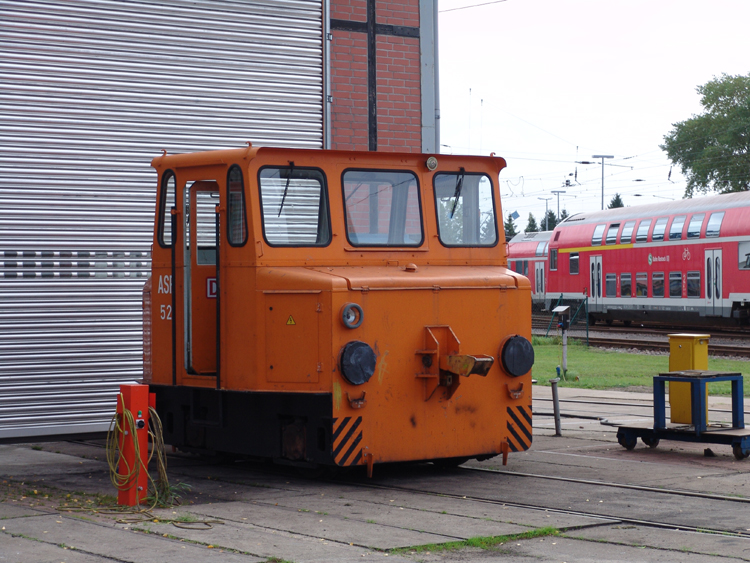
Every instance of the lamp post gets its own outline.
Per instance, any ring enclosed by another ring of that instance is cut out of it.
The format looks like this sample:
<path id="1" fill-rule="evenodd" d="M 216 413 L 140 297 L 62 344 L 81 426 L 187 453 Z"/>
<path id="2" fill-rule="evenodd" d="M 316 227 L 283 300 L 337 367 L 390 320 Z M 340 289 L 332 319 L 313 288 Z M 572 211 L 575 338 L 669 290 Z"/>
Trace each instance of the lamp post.
<path id="1" fill-rule="evenodd" d="M 604 159 L 610 159 L 615 157 L 612 155 L 592 155 L 592 159 L 593 158 L 601 159 L 602 169 L 602 188 L 601 205 L 601 209 L 604 210 Z"/>
<path id="2" fill-rule="evenodd" d="M 567 190 L 552 190 L 551 193 L 556 195 L 557 197 L 557 220 L 559 223 L 560 219 L 559 198 L 560 194 L 565 194 Z"/>
<path id="3" fill-rule="evenodd" d="M 546 198 L 540 197 L 537 198 L 540 200 L 544 200 L 545 202 L 545 231 L 549 230 L 548 229 L 548 220 L 547 216 L 548 212 L 548 201 L 553 198 L 551 197 Z"/>

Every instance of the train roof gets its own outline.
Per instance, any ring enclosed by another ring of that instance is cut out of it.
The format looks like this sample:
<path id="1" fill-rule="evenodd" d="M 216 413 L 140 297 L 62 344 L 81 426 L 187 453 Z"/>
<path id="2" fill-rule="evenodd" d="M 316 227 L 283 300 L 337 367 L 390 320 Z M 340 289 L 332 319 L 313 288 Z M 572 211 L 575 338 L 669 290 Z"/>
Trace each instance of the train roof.
<path id="1" fill-rule="evenodd" d="M 511 243 L 532 242 L 536 242 L 549 241 L 551 237 L 553 231 L 544 231 L 542 232 L 530 232 L 520 233 L 514 236 L 509 242 Z"/>
<path id="2" fill-rule="evenodd" d="M 725 210 L 733 208 L 750 206 L 750 192 L 736 192 L 734 193 L 673 201 L 665 203 L 650 204 L 574 214 L 558 224 L 556 228 L 574 226 L 589 223 L 604 223 L 612 221 L 621 221 L 631 219 L 638 219 L 651 216 L 662 216 L 719 210 Z"/>

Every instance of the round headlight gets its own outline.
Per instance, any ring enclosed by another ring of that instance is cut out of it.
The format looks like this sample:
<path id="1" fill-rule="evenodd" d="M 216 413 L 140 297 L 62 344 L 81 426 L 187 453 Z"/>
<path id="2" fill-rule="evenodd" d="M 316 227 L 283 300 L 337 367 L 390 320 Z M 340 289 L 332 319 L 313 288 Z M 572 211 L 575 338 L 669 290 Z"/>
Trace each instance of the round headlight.
<path id="1" fill-rule="evenodd" d="M 515 335 L 507 339 L 501 349 L 500 356 L 501 362 L 505 371 L 510 375 L 514 377 L 522 376 L 530 371 L 534 363 L 534 352 L 533 347 L 527 339 L 519 335 Z"/>
<path id="2" fill-rule="evenodd" d="M 438 167 L 438 163 L 437 159 L 433 156 L 432 156 L 427 159 L 426 164 L 426 168 L 427 166 L 428 170 L 433 171 Z"/>
<path id="3" fill-rule="evenodd" d="M 354 385 L 359 385 L 367 382 L 374 373 L 377 359 L 373 349 L 366 343 L 359 341 L 351 341 L 345 345 L 342 349 L 340 357 L 340 369 L 342 374 L 348 382 Z"/>

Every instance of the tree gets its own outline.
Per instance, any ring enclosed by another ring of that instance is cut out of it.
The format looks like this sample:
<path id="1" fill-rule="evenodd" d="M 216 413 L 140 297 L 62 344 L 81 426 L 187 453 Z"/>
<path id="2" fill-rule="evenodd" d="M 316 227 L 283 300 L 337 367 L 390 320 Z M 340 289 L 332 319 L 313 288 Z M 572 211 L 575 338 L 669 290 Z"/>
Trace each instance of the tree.
<path id="1" fill-rule="evenodd" d="M 518 233 L 516 228 L 512 214 L 508 212 L 507 218 L 504 224 L 504 227 L 506 240 L 509 240 Z"/>
<path id="2" fill-rule="evenodd" d="M 541 221 L 540 230 L 553 230 L 557 223 L 557 219 L 555 214 L 553 210 L 548 210 L 545 216 L 545 219 Z"/>
<path id="3" fill-rule="evenodd" d="M 673 124 L 674 129 L 664 137 L 665 142 L 660 147 L 675 165 L 679 165 L 687 180 L 686 197 L 691 197 L 697 192 L 705 193 L 712 190 L 721 193 L 750 190 L 750 76 L 724 74 L 698 87 L 704 112 L 687 120 Z"/>
<path id="4" fill-rule="evenodd" d="M 560 214 L 560 223 L 569 217 L 569 215 L 566 209 L 564 207 Z"/>
<path id="5" fill-rule="evenodd" d="M 528 222 L 527 221 L 527 226 L 524 232 L 538 232 L 539 230 L 537 223 L 532 213 L 529 213 Z"/>
<path id="6" fill-rule="evenodd" d="M 619 193 L 616 193 L 614 197 L 612 199 L 607 208 L 610 209 L 619 208 L 624 207 L 624 204 Z"/>

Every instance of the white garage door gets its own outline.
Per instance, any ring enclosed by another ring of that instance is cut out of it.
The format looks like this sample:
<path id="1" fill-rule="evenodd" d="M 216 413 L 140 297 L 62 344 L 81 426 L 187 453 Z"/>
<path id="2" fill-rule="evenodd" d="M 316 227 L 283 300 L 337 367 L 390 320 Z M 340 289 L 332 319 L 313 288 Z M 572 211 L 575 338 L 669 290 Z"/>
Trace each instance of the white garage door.
<path id="1" fill-rule="evenodd" d="M 141 290 L 150 266 L 150 250 L 156 176 L 149 162 L 165 148 L 171 153 L 243 146 L 246 141 L 266 145 L 319 148 L 323 146 L 323 17 L 321 0 L 195 1 L 101 1 L 65 0 L 38 2 L 0 0 L 0 309 L 0 440 L 103 431 L 107 428 L 119 384 L 142 377 Z"/>

